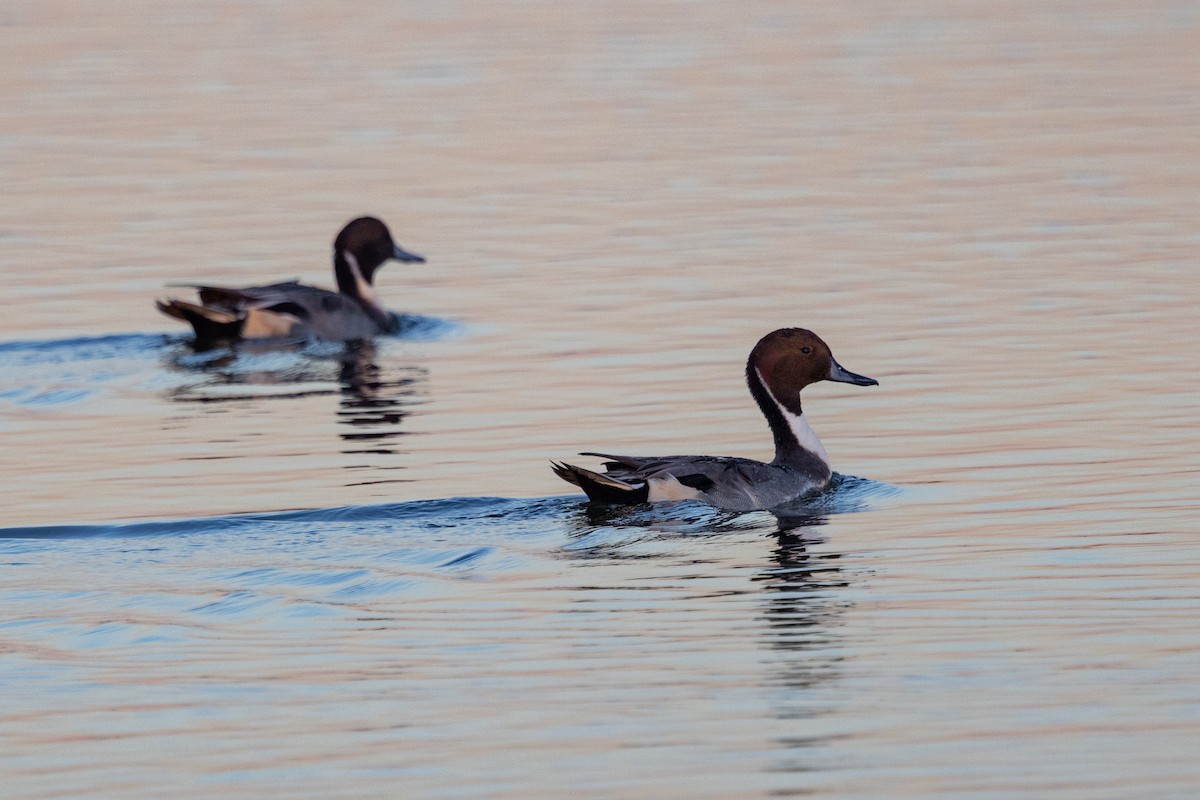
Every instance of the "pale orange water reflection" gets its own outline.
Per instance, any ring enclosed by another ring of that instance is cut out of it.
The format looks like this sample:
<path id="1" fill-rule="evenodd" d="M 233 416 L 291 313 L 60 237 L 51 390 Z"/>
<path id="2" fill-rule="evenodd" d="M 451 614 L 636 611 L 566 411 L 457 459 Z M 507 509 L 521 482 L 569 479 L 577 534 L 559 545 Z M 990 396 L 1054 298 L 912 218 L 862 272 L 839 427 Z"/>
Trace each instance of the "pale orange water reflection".
<path id="1" fill-rule="evenodd" d="M 882 381 L 870 394 L 825 384 L 806 393 L 806 410 L 839 471 L 903 488 L 792 541 L 759 516 L 738 531 L 660 540 L 629 520 L 608 527 L 563 504 L 496 533 L 485 512 L 450 525 L 457 547 L 490 549 L 464 578 L 421 565 L 446 542 L 427 531 L 314 532 L 79 543 L 72 538 L 9 553 L 0 665 L 23 699 L 0 728 L 13 795 L 211 796 L 213 787 L 254 796 L 393 796 L 401 783 L 422 796 L 746 797 L 814 791 L 830 797 L 1184 797 L 1200 780 L 1192 750 L 1200 729 L 1197 566 L 1196 250 L 1200 242 L 1200 15 L 1192 3 L 953 3 L 902 4 L 378 3 L 257 7 L 228 3 L 14 4 L 0 12 L 0 424 L 5 526 L 93 523 L 470 497 L 538 498 L 568 492 L 546 465 L 581 449 L 769 455 L 771 441 L 742 381 L 744 357 L 764 331 L 796 323 L 817 330 L 846 365 Z M 332 352 L 205 360 L 152 305 L 169 281 L 247 282 L 295 277 L 328 285 L 330 240 L 344 221 L 376 213 L 429 264 L 381 271 L 379 290 L 395 309 L 450 323 L 436 335 L 383 340 L 365 358 Z M 208 603 L 237 603 L 241 592 L 264 606 L 209 616 Z M 314 596 L 327 582 L 362 594 Z M 170 781 L 147 741 L 172 757 Z"/>

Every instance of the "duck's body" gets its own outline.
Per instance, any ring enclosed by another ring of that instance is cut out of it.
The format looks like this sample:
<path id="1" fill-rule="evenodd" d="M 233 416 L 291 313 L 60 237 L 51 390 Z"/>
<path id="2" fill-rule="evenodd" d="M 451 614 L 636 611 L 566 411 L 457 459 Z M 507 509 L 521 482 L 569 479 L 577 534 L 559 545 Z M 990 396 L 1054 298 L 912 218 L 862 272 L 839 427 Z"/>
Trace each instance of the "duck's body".
<path id="1" fill-rule="evenodd" d="M 847 371 L 837 363 L 826 344 L 811 331 L 795 328 L 775 331 L 761 339 L 750 354 L 746 369 L 747 382 L 773 433 L 776 455 L 770 463 L 735 457 L 693 456 L 638 457 L 591 453 L 581 453 L 606 459 L 604 474 L 567 464 L 553 464 L 554 471 L 563 479 L 581 487 L 592 501 L 623 504 L 695 499 L 720 508 L 738 511 L 772 508 L 828 487 L 832 473 L 825 450 L 805 419 L 800 404 L 800 390 L 812 383 L 823 380 L 875 386 L 876 380 Z"/>
<path id="2" fill-rule="evenodd" d="M 580 454 L 607 459 L 600 487 L 583 479 L 578 483 L 593 501 L 623 504 L 680 500 L 697 500 L 720 508 L 739 511 L 773 508 L 828 485 L 831 474 L 825 465 L 811 464 L 767 463 L 740 457 L 694 456 L 637 457 L 595 453 Z M 563 464 L 569 474 L 556 470 L 561 477 L 573 483 L 579 472 L 588 472 L 574 466 Z"/>
<path id="3" fill-rule="evenodd" d="M 384 306 L 373 285 L 374 272 L 389 259 L 421 263 L 425 258 L 405 251 L 396 245 L 384 223 L 370 216 L 351 221 L 334 241 L 334 269 L 338 292 L 293 281 L 269 285 L 236 288 L 196 285 L 200 300 L 199 304 L 173 299 L 157 302 L 158 308 L 167 315 L 191 323 L 199 341 L 276 338 L 297 339 L 313 338 L 332 341 L 347 341 L 367 338 L 394 331 L 396 316 Z"/>

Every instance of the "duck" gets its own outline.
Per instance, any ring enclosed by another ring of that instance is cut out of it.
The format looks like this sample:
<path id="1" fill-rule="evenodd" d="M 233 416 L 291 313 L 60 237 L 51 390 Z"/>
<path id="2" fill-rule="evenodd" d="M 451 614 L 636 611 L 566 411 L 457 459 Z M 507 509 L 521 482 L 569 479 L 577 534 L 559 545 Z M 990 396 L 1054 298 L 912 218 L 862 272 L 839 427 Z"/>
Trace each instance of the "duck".
<path id="1" fill-rule="evenodd" d="M 617 505 L 693 500 L 730 511 L 769 510 L 828 488 L 833 474 L 825 449 L 804 416 L 799 393 L 807 386 L 824 380 L 863 386 L 879 385 L 875 379 L 848 371 L 837 362 L 827 344 L 812 331 L 801 328 L 782 328 L 763 336 L 752 349 L 746 364 L 746 379 L 750 392 L 767 421 L 774 439 L 775 457 L 769 463 L 741 457 L 713 456 L 679 456 L 647 457 L 585 452 L 580 455 L 606 459 L 603 473 L 562 462 L 550 462 L 555 475 L 583 490 L 590 502 Z"/>
<path id="2" fill-rule="evenodd" d="M 345 341 L 361 340 L 396 331 L 398 319 L 383 303 L 372 283 L 376 270 L 389 260 L 411 263 L 425 263 L 424 257 L 407 251 L 396 245 L 386 225 L 376 217 L 363 216 L 346 223 L 333 242 L 333 269 L 337 286 L 336 291 L 292 281 L 267 285 L 236 288 L 188 284 L 184 286 L 198 290 L 200 304 L 172 298 L 156 301 L 157 308 L 167 316 L 190 323 L 199 342 L 271 339 Z"/>

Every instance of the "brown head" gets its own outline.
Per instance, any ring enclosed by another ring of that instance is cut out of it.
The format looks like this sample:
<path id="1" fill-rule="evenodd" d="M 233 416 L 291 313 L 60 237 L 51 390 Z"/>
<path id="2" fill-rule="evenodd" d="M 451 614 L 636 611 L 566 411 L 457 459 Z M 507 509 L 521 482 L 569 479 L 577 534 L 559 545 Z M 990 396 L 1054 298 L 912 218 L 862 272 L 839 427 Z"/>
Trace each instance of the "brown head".
<path id="1" fill-rule="evenodd" d="M 345 260 L 347 256 L 355 263 L 364 280 L 371 284 L 376 269 L 390 258 L 404 262 L 424 263 L 425 259 L 421 256 L 405 251 L 395 244 L 387 227 L 382 221 L 372 217 L 360 217 L 348 223 L 337 236 L 334 242 L 335 260 L 340 258 Z"/>
<path id="2" fill-rule="evenodd" d="M 791 413 L 799 415 L 801 411 L 799 395 L 801 390 L 812 383 L 827 380 L 863 386 L 879 384 L 875 379 L 849 372 L 835 360 L 828 345 L 813 332 L 800 328 L 787 328 L 774 331 L 763 337 L 752 350 L 747 363 L 747 375 L 753 393 L 757 375 L 776 401 Z"/>

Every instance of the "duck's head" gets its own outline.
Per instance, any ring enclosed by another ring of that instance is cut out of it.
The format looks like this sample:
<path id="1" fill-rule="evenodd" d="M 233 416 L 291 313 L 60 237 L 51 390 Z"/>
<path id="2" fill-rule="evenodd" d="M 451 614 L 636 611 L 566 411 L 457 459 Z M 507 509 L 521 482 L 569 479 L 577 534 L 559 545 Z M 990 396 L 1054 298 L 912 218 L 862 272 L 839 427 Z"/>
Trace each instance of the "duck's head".
<path id="1" fill-rule="evenodd" d="M 748 369 L 756 372 L 775 400 L 794 413 L 800 414 L 799 393 L 805 386 L 824 380 L 847 383 L 861 386 L 878 385 L 877 380 L 848 371 L 837 362 L 827 344 L 813 332 L 800 328 L 786 328 L 774 331 L 763 337 L 752 350 L 748 362 Z"/>
<path id="2" fill-rule="evenodd" d="M 337 236 L 334 242 L 335 259 L 340 258 L 355 265 L 363 278 L 370 284 L 376 269 L 390 259 L 413 263 L 425 263 L 425 257 L 408 252 L 396 245 L 386 225 L 381 221 L 372 217 L 362 217 L 349 222 Z"/>

